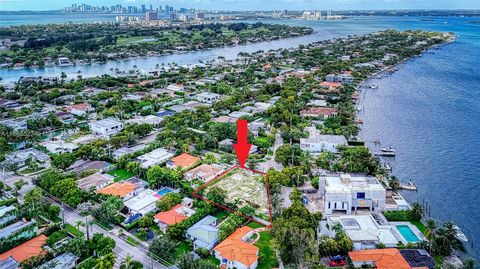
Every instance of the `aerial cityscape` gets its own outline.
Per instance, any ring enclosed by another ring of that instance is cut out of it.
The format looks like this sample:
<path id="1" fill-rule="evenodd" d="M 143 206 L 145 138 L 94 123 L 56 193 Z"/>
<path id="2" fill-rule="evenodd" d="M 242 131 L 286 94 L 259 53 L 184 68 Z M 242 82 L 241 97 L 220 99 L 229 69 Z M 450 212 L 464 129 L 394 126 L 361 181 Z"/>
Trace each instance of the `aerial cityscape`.
<path id="1" fill-rule="evenodd" d="M 478 181 L 480 170 L 480 68 L 480 2 L 469 0 L 395 1 L 291 0 L 184 0 L 172 1 L 116 0 L 16 1 L 0 0 L 0 269 L 113 269 L 165 268 L 174 269 L 312 269 L 337 268 L 420 269 L 480 268 L 480 185 Z"/>

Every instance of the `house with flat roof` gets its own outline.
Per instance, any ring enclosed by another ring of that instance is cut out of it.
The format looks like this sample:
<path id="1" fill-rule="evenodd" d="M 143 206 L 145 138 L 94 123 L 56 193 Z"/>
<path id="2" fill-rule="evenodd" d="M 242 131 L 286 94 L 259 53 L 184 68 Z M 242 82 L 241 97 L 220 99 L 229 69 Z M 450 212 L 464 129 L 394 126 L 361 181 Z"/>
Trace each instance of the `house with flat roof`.
<path id="1" fill-rule="evenodd" d="M 337 146 L 347 145 L 347 141 L 343 135 L 323 135 L 319 133 L 321 132 L 315 128 L 317 127 L 312 126 L 304 128 L 309 132 L 309 138 L 300 138 L 300 148 L 311 153 L 319 153 L 325 151 L 336 153 L 338 152 Z"/>
<path id="2" fill-rule="evenodd" d="M 187 169 L 193 166 L 199 162 L 200 158 L 191 155 L 187 153 L 184 153 L 175 157 L 174 157 L 167 162 L 166 166 L 171 169 L 175 169 L 179 167 L 182 169 Z"/>
<path id="3" fill-rule="evenodd" d="M 197 102 L 198 101 L 203 103 L 212 104 L 220 100 L 221 96 L 222 95 L 211 92 L 201 92 L 196 95 Z"/>
<path id="4" fill-rule="evenodd" d="M 148 115 L 144 116 L 137 116 L 132 119 L 126 121 L 126 123 L 131 124 L 137 123 L 138 124 L 147 124 L 151 125 L 155 127 L 159 126 L 160 124 L 164 119 L 165 118 L 155 115 Z"/>
<path id="5" fill-rule="evenodd" d="M 125 201 L 135 196 L 137 186 L 134 184 L 130 182 L 116 182 L 107 186 L 97 190 L 96 192 L 100 194 L 117 196 L 117 197 L 121 198 Z"/>
<path id="6" fill-rule="evenodd" d="M 88 113 L 93 110 L 93 109 L 90 104 L 84 103 L 80 103 L 82 104 L 76 104 L 69 106 L 65 107 L 65 111 L 73 115 L 78 116 L 84 116 Z"/>
<path id="7" fill-rule="evenodd" d="M 0 269 L 17 269 L 21 267 L 20 264 L 11 257 L 6 258 L 8 259 L 0 260 Z"/>
<path id="8" fill-rule="evenodd" d="M 43 264 L 36 268 L 37 269 L 71 269 L 75 267 L 79 257 L 77 256 L 71 252 L 66 252 Z"/>
<path id="9" fill-rule="evenodd" d="M 75 143 L 66 142 L 62 140 L 56 140 L 54 141 L 48 141 L 40 143 L 43 146 L 50 152 L 56 154 L 71 153 L 77 149 L 78 147 Z"/>
<path id="10" fill-rule="evenodd" d="M 38 236 L 31 239 L 26 242 L 11 249 L 1 254 L 0 255 L 0 261 L 4 261 L 8 259 L 12 259 L 19 264 L 24 261 L 32 257 L 40 255 L 45 253 L 43 246 L 45 245 L 47 238 L 45 235 L 42 234 Z"/>
<path id="11" fill-rule="evenodd" d="M 348 253 L 350 259 L 354 268 L 366 268 L 389 269 L 427 269 L 430 267 L 424 266 L 411 266 L 403 256 L 399 250 L 395 248 L 387 248 L 383 249 L 376 249 L 362 250 L 352 251 Z"/>
<path id="12" fill-rule="evenodd" d="M 150 166 L 162 164 L 166 162 L 174 156 L 174 155 L 163 148 L 157 148 L 157 149 L 137 157 L 137 159 L 140 163 L 140 166 L 145 169 L 150 167 Z"/>
<path id="13" fill-rule="evenodd" d="M 217 226 L 217 220 L 215 217 L 208 215 L 190 227 L 186 232 L 186 237 L 193 242 L 194 249 L 203 248 L 210 250 L 217 244 L 219 236 L 219 229 Z"/>
<path id="14" fill-rule="evenodd" d="M 27 238 L 32 236 L 36 234 L 38 230 L 38 228 L 35 222 L 36 221 L 30 221 L 22 220 L 15 223 L 9 225 L 0 229 L 0 239 L 8 238 L 13 235 L 15 235 L 12 239 Z M 31 225 L 34 229 L 26 229 L 24 228 L 30 227 Z"/>
<path id="15" fill-rule="evenodd" d="M 139 214 L 144 215 L 155 210 L 156 210 L 156 202 L 160 199 L 156 192 L 150 189 L 145 189 L 137 194 L 136 196 L 126 201 L 124 204 L 129 210 L 131 215 Z"/>
<path id="16" fill-rule="evenodd" d="M 247 242 L 247 241 L 253 234 L 253 229 L 247 226 L 245 226 L 238 229 L 219 244 L 214 248 L 214 253 L 216 258 L 220 260 L 222 268 L 226 268 L 249 269 L 254 269 L 258 266 L 258 262 L 259 248 Z"/>
<path id="17" fill-rule="evenodd" d="M 166 89 L 174 92 L 181 92 L 185 91 L 185 88 L 183 84 L 171 84 L 167 86 Z"/>
<path id="18" fill-rule="evenodd" d="M 322 183 L 324 190 L 319 190 L 324 192 L 324 215 L 345 214 L 350 214 L 359 210 L 367 210 L 371 212 L 382 212 L 385 208 L 386 190 L 380 182 L 375 177 L 358 175 L 342 174 L 338 175 L 329 175 L 321 178 Z"/>
<path id="19" fill-rule="evenodd" d="M 130 154 L 143 150 L 146 146 L 147 145 L 141 144 L 131 147 L 123 147 L 116 150 L 112 153 L 113 158 L 117 160 L 121 158 L 122 156 Z"/>
<path id="20" fill-rule="evenodd" d="M 370 214 L 366 215 L 353 215 L 331 216 L 327 217 L 327 223 L 329 227 L 333 227 L 339 223 L 348 237 L 353 241 L 355 250 L 370 249 L 374 249 L 380 243 L 388 247 L 396 247 L 398 243 L 403 241 L 402 237 L 401 237 L 393 226 L 389 223 L 381 213 L 378 213 L 374 215 Z"/>
<path id="21" fill-rule="evenodd" d="M 11 128 L 16 131 L 27 130 L 28 126 L 27 125 L 27 119 L 25 118 L 21 119 L 8 119 L 1 121 L 0 120 L 0 124 L 8 127 Z"/>
<path id="22" fill-rule="evenodd" d="M 33 161 L 37 163 L 41 168 L 45 168 L 50 167 L 50 157 L 45 153 L 37 149 L 33 148 L 29 148 L 27 149 L 21 150 L 13 152 L 5 156 L 5 160 L 4 160 L 3 164 L 8 165 L 13 165 L 19 168 L 27 166 L 29 161 Z"/>
<path id="23" fill-rule="evenodd" d="M 108 174 L 96 173 L 81 179 L 77 181 L 77 186 L 81 189 L 87 191 L 89 191 L 93 189 L 97 190 L 107 186 L 108 185 L 114 182 L 114 177 Z"/>
<path id="24" fill-rule="evenodd" d="M 16 213 L 15 215 L 17 208 L 13 205 L 9 205 L 11 206 L 0 206 L 0 226 L 2 226 L 6 223 L 10 222 L 15 219 L 16 219 Z"/>
<path id="25" fill-rule="evenodd" d="M 185 178 L 189 181 L 196 179 L 196 180 L 200 180 L 206 182 L 211 180 L 220 175 L 224 172 L 224 168 L 219 165 L 213 164 L 203 164 L 189 171 L 184 174 Z"/>
<path id="26" fill-rule="evenodd" d="M 108 119 L 104 119 L 94 122 L 90 122 L 89 125 L 91 129 L 93 134 L 108 137 L 115 134 L 119 132 L 124 128 L 123 123 L 113 119 L 107 118 Z"/>
<path id="27" fill-rule="evenodd" d="M 169 226 L 179 223 L 185 220 L 195 213 L 195 210 L 192 209 L 182 204 L 177 204 L 171 209 L 167 211 L 157 213 L 154 217 L 154 220 L 159 226 L 162 231 L 165 232 Z"/>

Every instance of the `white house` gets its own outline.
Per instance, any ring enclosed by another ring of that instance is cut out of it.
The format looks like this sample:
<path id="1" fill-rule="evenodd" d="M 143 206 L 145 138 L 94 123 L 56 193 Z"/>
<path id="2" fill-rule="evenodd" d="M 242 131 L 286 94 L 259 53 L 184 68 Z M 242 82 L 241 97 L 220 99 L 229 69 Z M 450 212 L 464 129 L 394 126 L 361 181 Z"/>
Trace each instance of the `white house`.
<path id="1" fill-rule="evenodd" d="M 150 189 L 146 189 L 138 193 L 138 195 L 128 200 L 124 203 L 125 205 L 129 210 L 132 215 L 139 213 L 140 214 L 144 215 L 156 209 L 156 202 L 160 199 L 155 191 L 154 191 Z"/>
<path id="2" fill-rule="evenodd" d="M 166 149 L 162 148 L 158 148 L 146 154 L 145 154 L 138 157 L 136 158 L 140 161 L 142 169 L 143 168 L 148 168 L 151 166 L 161 164 L 166 162 L 174 156 L 174 154 L 168 152 Z"/>
<path id="3" fill-rule="evenodd" d="M 45 263 L 35 269 L 70 269 L 75 267 L 79 257 L 74 254 L 71 252 L 66 252 Z"/>
<path id="4" fill-rule="evenodd" d="M 212 104 L 220 100 L 221 96 L 221 95 L 215 93 L 209 92 L 202 92 L 196 95 L 196 99 L 200 102 L 205 103 Z"/>
<path id="5" fill-rule="evenodd" d="M 49 152 L 57 154 L 70 153 L 71 153 L 79 147 L 76 144 L 63 141 L 61 140 L 57 140 L 59 141 L 48 141 L 41 143 Z"/>
<path id="6" fill-rule="evenodd" d="M 356 176 L 348 174 L 341 174 L 337 176 L 327 176 L 321 178 L 321 185 L 324 185 L 324 215 L 345 214 L 350 214 L 359 210 L 367 210 L 371 212 L 380 212 L 385 209 L 386 191 L 382 184 L 375 177 L 363 176 Z"/>
<path id="7" fill-rule="evenodd" d="M 169 90 L 176 92 L 182 92 L 186 89 L 185 88 L 183 84 L 171 84 L 167 86 L 166 89 Z"/>
<path id="8" fill-rule="evenodd" d="M 123 123 L 120 122 L 112 119 L 106 118 L 108 119 L 103 119 L 95 122 L 91 122 L 90 125 L 91 130 L 94 134 L 103 136 L 108 137 L 115 134 L 119 132 L 124 128 Z"/>
<path id="9" fill-rule="evenodd" d="M 113 158 L 117 160 L 123 156 L 125 155 L 134 153 L 144 149 L 147 146 L 143 144 L 140 144 L 132 147 L 123 147 L 118 149 L 113 152 Z"/>
<path id="10" fill-rule="evenodd" d="M 304 128 L 309 132 L 309 138 L 300 138 L 300 148 L 303 150 L 308 151 L 312 153 L 319 153 L 323 151 L 327 151 L 335 153 L 338 152 L 337 147 L 341 145 L 347 145 L 347 141 L 343 135 L 321 135 L 319 131 L 314 127 L 308 127 Z"/>
<path id="11" fill-rule="evenodd" d="M 29 161 L 33 161 L 37 163 L 41 168 L 45 168 L 50 167 L 50 158 L 47 154 L 43 152 L 33 148 L 21 150 L 9 154 L 5 156 L 5 160 L 3 163 L 7 165 L 13 165 L 19 168 L 29 165 Z"/>

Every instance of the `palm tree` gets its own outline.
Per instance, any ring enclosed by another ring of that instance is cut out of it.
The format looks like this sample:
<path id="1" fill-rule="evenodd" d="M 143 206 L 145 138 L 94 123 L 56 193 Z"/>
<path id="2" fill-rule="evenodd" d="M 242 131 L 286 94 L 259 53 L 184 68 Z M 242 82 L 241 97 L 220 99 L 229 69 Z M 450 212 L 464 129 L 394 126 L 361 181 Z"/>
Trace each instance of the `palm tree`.
<path id="1" fill-rule="evenodd" d="M 75 223 L 75 228 L 76 226 L 77 230 L 80 230 L 80 227 L 83 226 L 84 226 L 84 225 L 83 221 L 79 220 L 78 219 Z"/>
<path id="2" fill-rule="evenodd" d="M 426 225 L 425 229 L 426 228 L 424 233 L 426 238 L 429 240 L 430 246 L 430 255 L 432 252 L 432 244 L 434 239 L 435 239 L 437 227 L 436 223 L 434 219 L 428 219 Z"/>
<path id="3" fill-rule="evenodd" d="M 463 261 L 463 269 L 474 269 L 476 268 L 475 264 L 475 260 L 472 258 L 467 258 L 467 259 Z"/>
<path id="4" fill-rule="evenodd" d="M 421 218 L 422 217 L 424 212 L 423 213 L 423 208 L 421 204 L 417 202 L 413 202 L 415 203 L 412 203 L 412 213 L 414 213 L 414 215 Z"/>
<path id="5" fill-rule="evenodd" d="M 113 253 L 109 253 L 101 257 L 96 260 L 96 264 L 95 268 L 98 269 L 112 269 L 115 263 L 116 258 Z"/>
<path id="6" fill-rule="evenodd" d="M 132 256 L 129 254 L 127 254 L 126 258 L 122 261 L 121 266 L 121 268 L 126 269 L 131 269 L 135 268 L 133 266 L 133 261 L 134 261 Z"/>

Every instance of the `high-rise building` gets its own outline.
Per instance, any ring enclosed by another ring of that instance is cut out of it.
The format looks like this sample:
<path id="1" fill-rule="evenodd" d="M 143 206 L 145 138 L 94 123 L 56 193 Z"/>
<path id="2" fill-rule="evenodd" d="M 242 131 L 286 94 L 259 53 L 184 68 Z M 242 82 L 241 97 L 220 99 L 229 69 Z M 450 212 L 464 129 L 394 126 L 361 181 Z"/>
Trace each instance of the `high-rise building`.
<path id="1" fill-rule="evenodd" d="M 145 21 L 150 21 L 157 20 L 158 18 L 158 14 L 155 12 L 149 11 L 145 13 Z"/>
<path id="2" fill-rule="evenodd" d="M 165 5 L 165 13 L 170 13 L 170 6 L 169 5 Z"/>
<path id="3" fill-rule="evenodd" d="M 195 14 L 195 19 L 199 20 L 203 20 L 205 18 L 204 13 L 198 12 Z"/>
<path id="4" fill-rule="evenodd" d="M 144 13 L 146 12 L 146 7 L 143 3 L 141 6 L 141 12 Z"/>
<path id="5" fill-rule="evenodd" d="M 150 9 L 148 10 L 153 11 L 153 6 L 154 5 L 150 4 Z"/>

